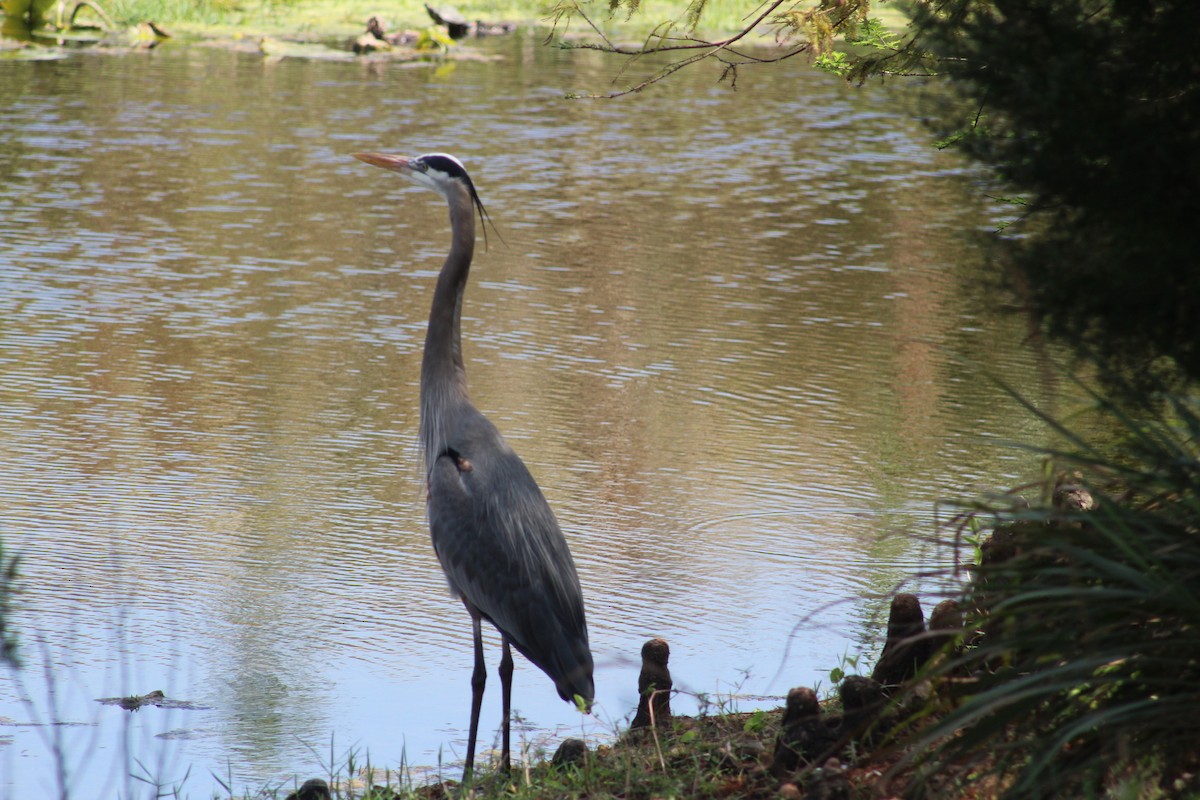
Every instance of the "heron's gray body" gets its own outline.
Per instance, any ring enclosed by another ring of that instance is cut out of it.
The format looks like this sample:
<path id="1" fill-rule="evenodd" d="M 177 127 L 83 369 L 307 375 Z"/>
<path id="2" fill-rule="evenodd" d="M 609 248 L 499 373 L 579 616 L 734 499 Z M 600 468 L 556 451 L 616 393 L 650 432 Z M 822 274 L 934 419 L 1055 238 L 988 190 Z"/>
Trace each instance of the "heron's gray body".
<path id="1" fill-rule="evenodd" d="M 528 469 L 494 426 L 469 400 L 461 348 L 461 305 L 475 244 L 475 207 L 483 208 L 461 163 L 438 153 L 411 159 L 375 154 L 358 154 L 360 160 L 398 172 L 444 195 L 449 205 L 452 234 L 451 248 L 437 281 L 431 306 L 421 374 L 421 439 L 427 483 L 427 510 L 433 545 L 452 592 L 463 601 L 472 618 L 475 642 L 472 717 L 465 771 L 471 770 L 485 676 L 479 620 L 489 620 L 502 634 L 503 654 L 500 667 L 504 704 L 502 767 L 507 768 L 509 749 L 509 704 L 512 666 L 510 644 L 553 679 L 560 698 L 590 707 L 594 694 L 593 671 L 580 584 L 571 554 L 553 513 Z"/>
<path id="2" fill-rule="evenodd" d="M 527 468 L 491 423 L 475 409 L 468 407 L 447 437 L 446 446 L 429 467 L 428 513 L 433 545 L 452 590 L 504 634 L 515 648 L 554 680 L 559 696 L 570 702 L 577 695 L 586 701 L 593 699 L 592 660 L 588 645 L 581 590 L 571 555 L 554 516 Z"/>

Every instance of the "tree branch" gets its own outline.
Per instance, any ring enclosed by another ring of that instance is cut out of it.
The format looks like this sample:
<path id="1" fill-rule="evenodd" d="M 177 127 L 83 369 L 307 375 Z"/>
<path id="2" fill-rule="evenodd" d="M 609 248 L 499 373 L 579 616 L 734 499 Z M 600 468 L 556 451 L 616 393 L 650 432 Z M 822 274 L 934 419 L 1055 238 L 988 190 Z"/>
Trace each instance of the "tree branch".
<path id="1" fill-rule="evenodd" d="M 623 46 L 614 43 L 596 23 L 578 0 L 560 0 L 552 15 L 552 28 L 546 42 L 553 39 L 567 20 L 579 16 L 596 37 L 596 41 L 574 42 L 560 41 L 560 47 L 592 50 L 623 56 L 627 59 L 614 81 L 619 80 L 633 64 L 643 56 L 661 54 L 679 54 L 679 59 L 656 69 L 652 74 L 631 86 L 606 93 L 571 95 L 591 99 L 613 99 L 640 92 L 685 68 L 709 59 L 715 59 L 724 66 L 720 79 L 731 78 L 731 86 L 736 83 L 737 67 L 777 63 L 803 53 L 822 52 L 832 40 L 833 36 L 864 21 L 870 0 L 817 0 L 812 8 L 805 10 L 798 8 L 803 0 L 765 0 L 747 17 L 748 21 L 738 30 L 725 38 L 710 40 L 692 34 L 703 8 L 694 4 L 689 10 L 695 9 L 686 35 L 674 34 L 678 21 L 664 21 L 653 29 L 640 47 Z M 742 45 L 749 36 L 771 26 L 775 28 L 775 43 L 783 49 L 767 54 L 757 54 Z M 799 44 L 793 41 L 807 30 L 809 37 Z"/>

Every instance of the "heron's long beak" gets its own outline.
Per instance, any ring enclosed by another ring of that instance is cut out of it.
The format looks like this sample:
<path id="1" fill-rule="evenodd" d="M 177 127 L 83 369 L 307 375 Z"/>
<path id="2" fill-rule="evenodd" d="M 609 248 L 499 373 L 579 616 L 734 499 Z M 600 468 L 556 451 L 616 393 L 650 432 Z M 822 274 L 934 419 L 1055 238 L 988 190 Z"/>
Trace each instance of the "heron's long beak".
<path id="1" fill-rule="evenodd" d="M 404 157 L 375 153 L 354 153 L 352 156 L 368 164 L 404 174 L 410 174 L 409 159 Z"/>

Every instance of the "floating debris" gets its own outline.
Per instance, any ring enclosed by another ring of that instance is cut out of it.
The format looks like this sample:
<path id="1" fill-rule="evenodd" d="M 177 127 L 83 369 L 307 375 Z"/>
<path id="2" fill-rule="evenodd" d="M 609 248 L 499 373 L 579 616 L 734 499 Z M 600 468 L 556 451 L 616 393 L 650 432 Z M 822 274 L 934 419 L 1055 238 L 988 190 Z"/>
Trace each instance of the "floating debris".
<path id="1" fill-rule="evenodd" d="M 191 729 L 173 729 L 171 730 L 156 734 L 155 738 L 166 740 L 192 740 L 200 738 L 208 734 L 208 732 Z"/>
<path id="2" fill-rule="evenodd" d="M 211 707 L 199 705 L 189 701 L 181 701 L 167 698 L 161 690 L 155 690 L 144 695 L 108 698 L 101 698 L 96 701 L 106 705 L 115 705 L 129 711 L 136 711 L 145 706 L 152 706 L 171 709 L 200 710 L 205 710 Z"/>

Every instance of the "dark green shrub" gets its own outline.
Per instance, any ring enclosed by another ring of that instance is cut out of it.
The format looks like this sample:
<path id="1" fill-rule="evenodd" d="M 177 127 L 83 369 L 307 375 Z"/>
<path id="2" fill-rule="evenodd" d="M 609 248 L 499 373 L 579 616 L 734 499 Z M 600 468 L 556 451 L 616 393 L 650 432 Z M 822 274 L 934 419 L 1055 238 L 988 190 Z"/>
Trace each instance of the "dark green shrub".
<path id="1" fill-rule="evenodd" d="M 943 794 L 963 791 L 962 780 L 986 780 L 1008 798 L 1107 797 L 1123 780 L 1145 781 L 1133 796 L 1170 796 L 1196 790 L 1194 776 L 1200 764 L 1200 739 L 1195 734 L 1200 716 L 1200 422 L 1193 407 L 1177 399 L 1166 404 L 1167 412 L 1150 421 L 1136 421 L 1108 405 L 1107 410 L 1126 432 L 1115 459 L 1075 438 L 1073 453 L 1054 456 L 1086 476 L 1077 490 L 1094 498 L 1094 509 L 1081 511 L 1078 503 L 1052 503 L 1053 486 L 1046 486 L 1046 501 L 1033 508 L 988 509 L 999 521 L 989 556 L 976 568 L 960 602 L 976 612 L 964 649 L 954 657 L 937 661 L 930 672 L 943 681 L 926 711 L 932 722 L 916 734 L 910 760 L 920 761 L 917 780 L 914 793 Z"/>

